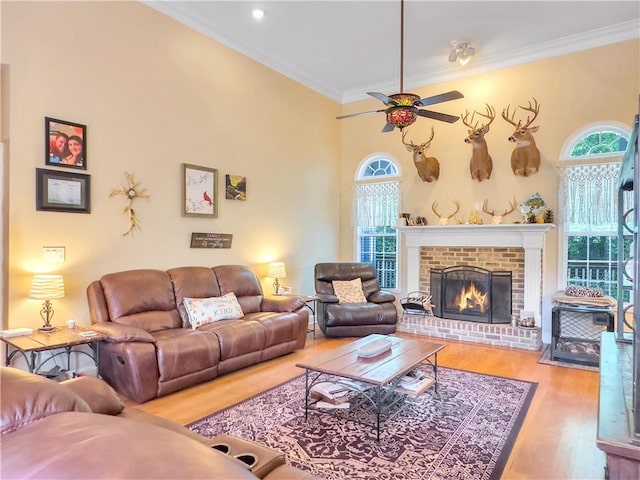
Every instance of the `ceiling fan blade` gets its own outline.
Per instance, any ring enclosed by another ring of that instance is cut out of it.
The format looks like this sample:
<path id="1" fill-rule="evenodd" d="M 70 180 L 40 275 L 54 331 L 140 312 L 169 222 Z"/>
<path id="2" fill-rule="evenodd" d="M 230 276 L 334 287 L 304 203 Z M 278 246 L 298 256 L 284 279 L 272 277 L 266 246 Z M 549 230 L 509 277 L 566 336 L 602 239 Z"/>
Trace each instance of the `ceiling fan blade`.
<path id="1" fill-rule="evenodd" d="M 443 121 L 449 123 L 453 123 L 460 119 L 458 118 L 460 117 L 432 111 L 428 110 L 418 110 L 417 113 L 420 116 L 437 120 Z"/>
<path id="2" fill-rule="evenodd" d="M 367 92 L 367 94 L 381 101 L 387 105 L 397 105 L 397 102 L 388 96 L 378 92 Z"/>
<path id="3" fill-rule="evenodd" d="M 364 115 L 383 112 L 386 110 L 384 109 L 379 109 L 381 110 L 362 112 L 344 115 L 336 117 L 336 119 L 342 119 L 347 118 Z"/>
<path id="4" fill-rule="evenodd" d="M 383 133 L 389 132 L 393 130 L 395 127 L 393 124 L 389 123 L 388 122 L 382 130 Z"/>
<path id="5" fill-rule="evenodd" d="M 440 103 L 457 99 L 464 98 L 463 94 L 460 92 L 456 90 L 429 97 L 424 98 L 414 104 L 417 106 L 425 106 Z"/>

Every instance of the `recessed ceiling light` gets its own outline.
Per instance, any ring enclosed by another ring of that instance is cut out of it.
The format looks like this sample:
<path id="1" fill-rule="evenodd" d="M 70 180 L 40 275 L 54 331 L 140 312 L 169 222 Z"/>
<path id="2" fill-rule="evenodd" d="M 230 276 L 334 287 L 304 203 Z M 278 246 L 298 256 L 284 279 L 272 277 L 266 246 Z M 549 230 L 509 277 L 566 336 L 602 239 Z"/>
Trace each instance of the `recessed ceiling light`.
<path id="1" fill-rule="evenodd" d="M 256 19 L 262 19 L 264 16 L 264 11 L 260 9 L 254 9 L 252 12 L 253 17 Z"/>

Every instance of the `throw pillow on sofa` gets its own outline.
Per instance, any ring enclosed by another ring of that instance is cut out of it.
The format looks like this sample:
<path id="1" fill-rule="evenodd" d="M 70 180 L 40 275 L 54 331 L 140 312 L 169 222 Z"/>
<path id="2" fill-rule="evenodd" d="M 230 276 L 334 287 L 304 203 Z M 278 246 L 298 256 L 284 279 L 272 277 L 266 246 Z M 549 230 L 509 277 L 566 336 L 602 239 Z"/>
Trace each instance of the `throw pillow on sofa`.
<path id="1" fill-rule="evenodd" d="M 206 324 L 221 320 L 243 318 L 244 314 L 240 305 L 234 293 L 230 292 L 221 297 L 199 298 L 194 298 L 184 297 L 183 302 L 192 328 L 195 329 Z"/>
<path id="2" fill-rule="evenodd" d="M 336 296 L 338 297 L 339 303 L 366 303 L 367 301 L 364 295 L 362 287 L 362 283 L 360 278 L 356 278 L 350 281 L 343 281 L 335 280 L 331 282 Z"/>

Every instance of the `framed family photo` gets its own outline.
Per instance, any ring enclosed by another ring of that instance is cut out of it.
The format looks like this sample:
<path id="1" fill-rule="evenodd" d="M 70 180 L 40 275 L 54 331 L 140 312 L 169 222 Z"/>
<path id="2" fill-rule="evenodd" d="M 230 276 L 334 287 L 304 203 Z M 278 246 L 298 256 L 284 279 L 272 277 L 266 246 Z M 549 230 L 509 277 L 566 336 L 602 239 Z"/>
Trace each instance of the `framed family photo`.
<path id="1" fill-rule="evenodd" d="M 218 214 L 217 169 L 188 164 L 182 164 L 182 215 L 196 217 L 211 217 L 216 218 Z"/>
<path id="2" fill-rule="evenodd" d="M 45 164 L 49 165 L 87 170 L 86 125 L 53 118 L 45 117 Z"/>
<path id="3" fill-rule="evenodd" d="M 42 169 L 36 168 L 36 210 L 41 211 L 50 211 L 80 213 L 90 213 L 90 175 L 63 171 Z"/>

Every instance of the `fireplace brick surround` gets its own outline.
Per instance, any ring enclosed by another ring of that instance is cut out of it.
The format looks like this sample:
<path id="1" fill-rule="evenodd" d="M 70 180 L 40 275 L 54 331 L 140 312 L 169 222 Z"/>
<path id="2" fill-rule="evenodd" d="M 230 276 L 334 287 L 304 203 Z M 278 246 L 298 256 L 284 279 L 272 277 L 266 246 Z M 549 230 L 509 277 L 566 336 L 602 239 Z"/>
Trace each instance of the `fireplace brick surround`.
<path id="1" fill-rule="evenodd" d="M 556 225 L 550 224 L 508 224 L 504 225 L 463 225 L 404 227 L 399 228 L 404 238 L 404 257 L 406 261 L 406 275 L 402 283 L 406 293 L 418 290 L 430 292 L 430 269 L 464 265 L 484 268 L 488 270 L 512 270 L 512 316 L 518 319 L 522 311 L 532 311 L 537 321 L 535 328 L 523 328 L 505 324 L 491 324 L 447 319 L 431 316 L 404 314 L 398 325 L 398 331 L 407 333 L 432 336 L 454 340 L 539 351 L 542 345 L 541 309 L 543 285 L 543 250 L 545 233 Z"/>
<path id="2" fill-rule="evenodd" d="M 512 315 L 519 319 L 520 312 L 524 309 L 524 249 L 512 247 L 420 247 L 420 256 L 419 291 L 430 292 L 430 268 L 437 268 L 442 269 L 454 266 L 465 266 L 480 267 L 492 271 L 503 270 L 512 272 Z"/>
<path id="3" fill-rule="evenodd" d="M 429 336 L 453 340 L 530 350 L 540 350 L 542 346 L 541 330 L 539 327 L 526 329 L 505 324 L 492 324 L 446 319 L 439 318 L 439 317 L 405 313 L 398 325 L 398 332 Z"/>

